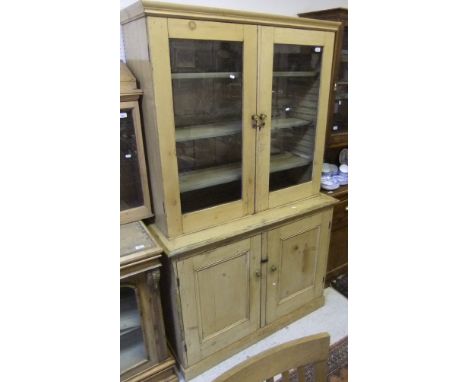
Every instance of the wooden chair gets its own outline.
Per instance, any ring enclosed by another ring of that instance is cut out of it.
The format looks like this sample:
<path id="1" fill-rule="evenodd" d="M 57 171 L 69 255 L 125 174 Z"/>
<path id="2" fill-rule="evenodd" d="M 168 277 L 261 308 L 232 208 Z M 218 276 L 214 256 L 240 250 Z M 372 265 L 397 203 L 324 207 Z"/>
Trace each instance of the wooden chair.
<path id="1" fill-rule="evenodd" d="M 327 362 L 329 353 L 330 337 L 328 333 L 322 333 L 315 335 L 306 337 L 285 343 L 263 352 L 245 361 L 224 373 L 213 382 L 261 382 L 259 381 L 273 382 L 276 375 L 282 374 L 282 382 L 289 382 L 291 369 L 297 369 L 298 377 L 298 382 L 305 382 L 305 365 L 314 364 L 315 368 L 315 382 L 326 382 L 327 374 Z"/>

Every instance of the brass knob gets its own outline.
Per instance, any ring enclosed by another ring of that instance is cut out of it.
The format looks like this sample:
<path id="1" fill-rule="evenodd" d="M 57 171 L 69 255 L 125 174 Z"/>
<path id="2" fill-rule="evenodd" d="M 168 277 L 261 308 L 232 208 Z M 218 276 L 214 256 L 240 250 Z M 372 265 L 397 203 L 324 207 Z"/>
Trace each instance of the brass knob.
<path id="1" fill-rule="evenodd" d="M 274 265 L 272 265 L 270 269 L 271 269 L 271 272 L 275 272 L 277 269 L 278 268 Z"/>
<path id="2" fill-rule="evenodd" d="M 267 117 L 268 116 L 262 113 L 259 117 L 261 122 L 260 121 L 259 127 L 260 129 L 265 126 L 266 121 Z"/>
<path id="3" fill-rule="evenodd" d="M 258 269 L 255 273 L 255 275 L 258 279 L 259 278 L 261 277 L 261 273 Z"/>
<path id="4" fill-rule="evenodd" d="M 259 118 L 257 114 L 251 116 L 252 122 L 252 126 L 255 130 L 258 126 L 258 122 Z"/>

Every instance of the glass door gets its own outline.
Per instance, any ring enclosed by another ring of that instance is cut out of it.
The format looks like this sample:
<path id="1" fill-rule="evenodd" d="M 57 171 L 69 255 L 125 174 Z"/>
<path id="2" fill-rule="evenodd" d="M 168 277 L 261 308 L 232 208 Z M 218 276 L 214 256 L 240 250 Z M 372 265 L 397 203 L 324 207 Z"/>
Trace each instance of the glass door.
<path id="1" fill-rule="evenodd" d="M 140 120 L 138 101 L 120 102 L 120 208 L 121 224 L 124 224 L 146 218 L 152 215 L 151 210 L 144 151 Z"/>
<path id="2" fill-rule="evenodd" d="M 130 285 L 125 286 L 121 286 L 120 293 L 120 375 L 129 370 L 149 361 L 149 357 L 145 342 L 143 329 L 140 316 L 140 310 L 138 304 L 137 289 Z"/>
<path id="3" fill-rule="evenodd" d="M 259 147 L 257 159 L 257 193 L 256 210 L 262 210 L 306 198 L 318 193 L 320 188 L 320 173 L 323 160 L 323 149 L 325 136 L 328 101 L 330 87 L 334 34 L 327 32 L 298 30 L 282 28 L 261 27 L 259 39 L 259 56 L 260 64 L 258 100 L 259 117 L 264 121 L 264 126 L 259 128 Z"/>
<path id="4" fill-rule="evenodd" d="M 251 116 L 255 114 L 256 70 L 256 27 L 194 20 L 168 19 L 167 23 L 168 35 L 170 90 L 164 95 L 172 99 L 172 112 L 177 178 L 173 180 L 178 184 L 182 233 L 192 232 L 252 213 L 254 209 L 255 129 L 251 129 Z"/>
<path id="5" fill-rule="evenodd" d="M 335 146 L 342 147 L 347 144 L 348 120 L 348 28 L 346 25 L 343 29 L 341 45 L 336 60 L 337 70 L 336 77 L 336 81 L 334 85 L 334 95 L 333 114 L 331 123 L 330 140 L 330 145 Z"/>

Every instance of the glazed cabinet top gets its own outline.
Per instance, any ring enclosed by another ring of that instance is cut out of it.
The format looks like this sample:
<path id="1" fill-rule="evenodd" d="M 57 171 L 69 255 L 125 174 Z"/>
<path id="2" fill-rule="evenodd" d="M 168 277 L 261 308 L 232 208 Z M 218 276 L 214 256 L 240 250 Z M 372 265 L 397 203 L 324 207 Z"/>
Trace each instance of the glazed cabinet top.
<path id="1" fill-rule="evenodd" d="M 145 131 L 156 224 L 165 236 L 174 238 L 319 195 L 335 33 L 338 23 L 195 7 L 187 7 L 144 1 L 123 10 L 121 14 L 127 63 L 138 79 L 145 94 L 142 101 Z"/>

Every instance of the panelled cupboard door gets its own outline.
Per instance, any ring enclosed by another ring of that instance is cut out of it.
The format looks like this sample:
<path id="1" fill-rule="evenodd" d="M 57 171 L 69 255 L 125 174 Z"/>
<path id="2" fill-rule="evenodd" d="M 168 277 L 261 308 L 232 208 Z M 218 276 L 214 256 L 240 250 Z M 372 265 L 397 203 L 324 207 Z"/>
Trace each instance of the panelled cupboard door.
<path id="1" fill-rule="evenodd" d="M 167 214 L 178 218 L 169 221 L 169 230 L 174 236 L 196 231 L 254 213 L 255 141 L 256 130 L 252 128 L 252 117 L 256 112 L 257 40 L 257 26 L 185 19 L 149 18 L 148 32 L 154 40 L 153 71 L 155 86 L 157 120 L 164 137 L 160 137 L 164 171 L 164 182 L 171 185 L 170 200 L 165 206 Z"/>
<path id="2" fill-rule="evenodd" d="M 326 272 L 327 256 L 329 241 L 329 223 L 331 219 L 331 211 L 327 211 L 277 228 L 267 233 L 268 258 L 267 269 L 267 285 L 266 290 L 267 296 L 266 321 L 267 325 L 276 319 L 293 311 L 321 296 L 323 288 L 323 278 Z"/>
<path id="3" fill-rule="evenodd" d="M 177 268 L 180 285 L 180 291 L 182 314 L 182 319 L 184 327 L 188 363 L 192 364 L 257 330 L 260 325 L 260 275 L 261 235 L 253 237 L 218 248 L 211 251 L 182 260 L 177 263 Z"/>
<path id="4" fill-rule="evenodd" d="M 259 27 L 259 63 L 257 105 L 257 112 L 265 125 L 257 131 L 256 211 L 260 211 L 309 197 L 318 193 L 320 189 L 320 180 L 327 119 L 327 111 L 331 80 L 332 61 L 334 46 L 334 34 L 329 32 L 270 27 Z"/>

